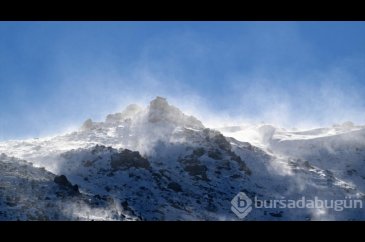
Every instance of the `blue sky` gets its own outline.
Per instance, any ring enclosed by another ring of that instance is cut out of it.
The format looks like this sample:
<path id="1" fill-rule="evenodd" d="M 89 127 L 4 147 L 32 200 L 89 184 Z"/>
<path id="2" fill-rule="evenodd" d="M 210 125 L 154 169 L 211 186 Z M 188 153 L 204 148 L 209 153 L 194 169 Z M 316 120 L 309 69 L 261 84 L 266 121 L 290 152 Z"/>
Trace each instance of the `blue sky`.
<path id="1" fill-rule="evenodd" d="M 210 117 L 261 121 L 286 126 L 299 126 L 304 124 L 325 125 L 351 120 L 365 125 L 365 22 L 0 22 L 0 140 L 33 137 L 49 134 L 81 124 L 88 116 L 99 121 L 107 114 L 118 111 L 131 102 L 147 105 L 148 101 L 158 95 L 165 96 L 174 104 L 208 122 Z"/>

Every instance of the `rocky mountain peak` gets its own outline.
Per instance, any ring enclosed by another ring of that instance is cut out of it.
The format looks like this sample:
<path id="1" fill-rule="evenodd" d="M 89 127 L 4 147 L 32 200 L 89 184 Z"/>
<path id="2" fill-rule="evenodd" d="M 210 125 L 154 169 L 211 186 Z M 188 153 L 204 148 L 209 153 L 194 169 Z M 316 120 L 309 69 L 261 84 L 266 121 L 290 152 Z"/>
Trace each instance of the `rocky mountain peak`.
<path id="1" fill-rule="evenodd" d="M 204 125 L 199 120 L 192 116 L 185 115 L 182 111 L 174 106 L 170 105 L 165 98 L 157 96 L 154 100 L 153 99 L 150 103 L 148 110 L 148 121 L 151 123 L 165 122 L 171 124 L 178 126 L 186 127 L 188 128 L 203 129 Z"/>
<path id="2" fill-rule="evenodd" d="M 100 128 L 106 128 L 115 127 L 125 122 L 133 122 L 137 120 L 145 120 L 151 124 L 163 124 L 172 127 L 176 126 L 181 127 L 197 129 L 201 130 L 205 128 L 203 124 L 197 119 L 195 117 L 184 114 L 181 110 L 174 106 L 169 104 L 165 98 L 157 96 L 155 99 L 150 102 L 149 106 L 145 109 L 135 104 L 131 104 L 126 107 L 123 112 L 111 114 L 107 115 L 105 122 L 94 122 L 93 120 L 89 119 L 85 121 L 81 128 L 81 131 L 87 131 L 94 130 Z"/>
<path id="3" fill-rule="evenodd" d="M 155 99 L 150 102 L 150 110 L 161 110 L 168 111 L 171 107 L 168 103 L 166 99 L 167 98 L 164 98 L 159 96 L 158 95 Z"/>

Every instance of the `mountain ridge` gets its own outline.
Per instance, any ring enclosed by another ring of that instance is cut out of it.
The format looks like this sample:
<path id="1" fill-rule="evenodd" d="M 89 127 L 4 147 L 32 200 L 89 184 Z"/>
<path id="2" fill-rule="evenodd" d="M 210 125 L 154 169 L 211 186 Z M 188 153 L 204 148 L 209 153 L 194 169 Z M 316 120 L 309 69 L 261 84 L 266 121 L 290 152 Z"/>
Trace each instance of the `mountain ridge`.
<path id="1" fill-rule="evenodd" d="M 332 141 L 324 136 L 323 141 L 317 144 L 315 149 L 311 148 L 313 138 L 319 133 L 330 132 L 324 129 L 307 132 L 286 131 L 269 125 L 259 125 L 255 131 L 259 145 L 240 139 L 243 128 L 239 126 L 217 130 L 207 128 L 196 118 L 185 114 L 177 108 L 169 104 L 165 98 L 156 97 L 146 109 L 133 104 L 128 106 L 123 112 L 108 115 L 103 122 L 95 122 L 89 119 L 76 131 L 46 139 L 0 142 L 0 154 L 4 152 L 3 159 L 8 161 L 11 155 L 27 161 L 30 169 L 43 169 L 54 177 L 64 175 L 70 183 L 70 189 L 77 185 L 81 196 L 94 198 L 93 203 L 104 204 L 107 199 L 109 205 L 90 209 L 90 204 L 83 202 L 89 215 L 81 214 L 73 209 L 70 216 L 61 218 L 72 220 L 91 218 L 105 220 L 239 220 L 238 216 L 231 212 L 231 201 L 237 193 L 244 192 L 250 196 L 257 196 L 262 199 L 297 198 L 304 195 L 311 198 L 317 195 L 324 199 L 339 199 L 348 195 L 364 200 L 365 171 L 363 168 L 365 152 L 365 136 L 359 135 L 357 144 L 340 138 L 356 128 L 361 135 L 363 128 L 348 124 L 345 125 L 349 132 L 332 137 L 340 137 L 333 149 L 333 153 L 324 153 Z M 365 216 L 357 210 L 348 210 L 338 213 L 321 209 L 254 209 L 246 219 L 253 220 L 326 220 L 347 219 L 364 220 Z M 298 140 L 305 143 L 297 144 L 293 136 L 310 138 Z M 54 182 L 51 178 L 47 183 L 50 187 L 54 187 Z M 11 212 L 11 207 L 5 206 L 4 212 Z M 47 214 L 47 208 L 39 208 L 43 214 Z M 335 159 L 338 165 L 333 166 L 330 161 Z M 36 187 L 34 194 L 39 194 L 40 188 Z M 5 196 L 12 191 L 4 189 Z M 62 210 L 52 211 L 62 215 Z M 348 151 L 348 144 L 354 149 Z M 308 155 L 298 151 L 308 151 Z M 19 165 L 15 161 L 14 170 Z M 56 219 L 46 215 L 46 219 Z M 55 198 L 55 202 L 63 203 Z M 20 179 L 14 175 L 15 180 Z"/>

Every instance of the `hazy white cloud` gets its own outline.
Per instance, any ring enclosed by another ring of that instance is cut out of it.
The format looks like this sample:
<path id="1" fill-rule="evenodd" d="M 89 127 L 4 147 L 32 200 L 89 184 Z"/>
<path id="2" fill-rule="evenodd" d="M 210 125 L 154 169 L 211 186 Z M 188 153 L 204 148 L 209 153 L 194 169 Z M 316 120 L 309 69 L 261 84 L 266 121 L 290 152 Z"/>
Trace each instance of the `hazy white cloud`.
<path id="1" fill-rule="evenodd" d="M 172 104 L 202 120 L 209 128 L 228 125 L 238 125 L 244 122 L 262 122 L 287 127 L 310 127 L 326 125 L 350 120 L 356 123 L 365 123 L 363 93 L 357 86 L 359 76 L 354 75 L 353 68 L 359 70 L 364 64 L 363 60 L 350 57 L 334 62 L 325 69 L 318 70 L 315 48 L 302 36 L 295 23 L 282 25 L 257 23 L 247 27 L 243 26 L 239 40 L 227 40 L 230 44 L 217 40 L 204 38 L 198 33 L 187 29 L 183 31 L 172 31 L 159 35 L 154 35 L 147 39 L 136 60 L 130 63 L 118 63 L 118 55 L 102 49 L 88 56 L 93 59 L 84 63 L 78 63 L 82 58 L 64 54 L 64 49 L 54 50 L 53 77 L 58 80 L 50 93 L 51 98 L 37 108 L 29 106 L 25 122 L 30 122 L 35 132 L 41 135 L 79 126 L 89 117 L 101 121 L 107 114 L 120 111 L 131 102 L 145 107 L 155 96 L 164 96 Z M 248 70 L 244 63 L 237 63 L 238 67 L 242 64 L 242 72 L 227 72 L 214 92 L 211 85 L 216 85 L 201 73 L 213 62 L 212 71 L 219 67 L 219 62 L 223 65 L 234 55 L 253 61 Z M 197 66 L 193 74 L 189 73 L 190 69 L 183 65 Z M 214 56 L 216 49 L 224 50 L 222 56 Z M 284 59 L 292 64 L 287 68 L 280 62 Z M 298 50 L 297 54 L 286 51 L 287 48 Z"/>

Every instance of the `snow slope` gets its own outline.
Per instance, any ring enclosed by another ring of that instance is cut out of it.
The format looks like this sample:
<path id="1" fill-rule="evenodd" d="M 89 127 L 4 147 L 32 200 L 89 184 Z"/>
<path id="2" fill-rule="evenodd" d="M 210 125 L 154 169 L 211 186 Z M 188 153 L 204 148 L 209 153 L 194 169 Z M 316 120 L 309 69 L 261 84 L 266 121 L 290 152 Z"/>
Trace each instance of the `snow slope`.
<path id="1" fill-rule="evenodd" d="M 15 165 L 19 159 L 26 160 L 30 169 L 38 172 L 33 178 L 49 176 L 46 180 L 49 193 L 53 193 L 55 185 L 53 180 L 56 175 L 66 175 L 70 182 L 78 185 L 81 198 L 76 203 L 92 198 L 97 200 L 97 208 L 89 209 L 91 202 L 87 203 L 86 209 L 71 209 L 63 219 L 148 220 L 239 220 L 231 210 L 230 200 L 241 190 L 252 197 L 256 196 L 264 200 L 288 198 L 295 199 L 305 196 L 310 199 L 316 197 L 323 199 L 343 199 L 348 196 L 364 200 L 364 169 L 363 162 L 364 127 L 347 124 L 337 127 L 300 132 L 288 131 L 268 125 L 258 125 L 226 127 L 216 130 L 208 129 L 196 118 L 186 115 L 177 108 L 168 104 L 165 98 L 158 97 L 145 108 L 134 105 L 128 106 L 123 112 L 108 115 L 103 123 L 88 120 L 75 132 L 47 138 L 1 142 L 0 151 L 8 164 L 13 159 Z M 265 208 L 252 210 L 247 220 L 365 220 L 364 209 L 356 209 L 339 212 L 323 209 L 294 209 Z M 17 180 L 21 180 L 18 173 L 4 173 L 0 176 Z M 29 188 L 28 196 L 38 200 L 38 196 Z M 40 205 L 38 209 L 46 214 L 48 210 L 46 205 Z M 65 203 L 55 196 L 54 200 L 61 204 Z M 5 188 L 5 193 L 11 192 L 11 188 Z M 10 211 L 10 207 L 5 207 L 4 211 Z M 44 219 L 57 219 L 49 216 Z M 1 219 L 8 219 L 0 214 Z M 30 219 L 24 216 L 19 219 Z M 26 212 L 18 212 L 17 216 Z M 13 169 L 19 169 L 17 164 Z M 77 205 L 68 205 L 73 208 Z"/>
<path id="2" fill-rule="evenodd" d="M 138 220 L 137 216 L 131 216 L 119 206 L 111 196 L 92 195 L 79 192 L 78 187 L 68 182 L 67 177 L 65 180 L 43 169 L 35 168 L 31 163 L 1 154 L 0 157 L 0 220 L 92 220 Z"/>

